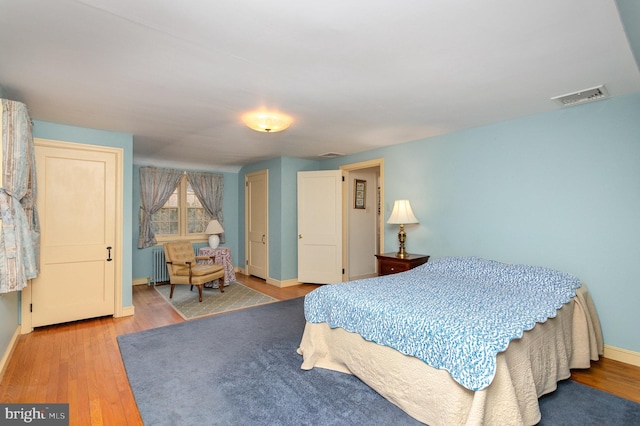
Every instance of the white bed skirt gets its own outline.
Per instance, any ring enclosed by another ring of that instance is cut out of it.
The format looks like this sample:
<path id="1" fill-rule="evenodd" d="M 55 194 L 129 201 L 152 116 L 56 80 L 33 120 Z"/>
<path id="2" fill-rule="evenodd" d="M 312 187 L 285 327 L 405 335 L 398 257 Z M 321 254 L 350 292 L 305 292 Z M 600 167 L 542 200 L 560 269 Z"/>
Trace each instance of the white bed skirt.
<path id="1" fill-rule="evenodd" d="M 571 368 L 586 368 L 603 353 L 603 343 L 599 321 L 588 291 L 584 285 L 578 291 L 577 296 L 559 310 L 557 316 L 524 333 L 521 339 L 513 340 L 506 351 L 498 354 L 495 378 L 490 386 L 480 391 L 470 391 L 454 381 L 446 370 L 435 369 L 419 359 L 363 339 L 360 335 L 346 331 L 341 328 L 332 329 L 325 323 L 307 323 L 298 351 L 303 357 L 302 369 L 309 370 L 316 366 L 355 375 L 387 399 L 418 420 L 432 426 L 445 425 L 534 425 L 540 421 L 538 398 L 556 389 L 558 381 L 569 378 Z"/>

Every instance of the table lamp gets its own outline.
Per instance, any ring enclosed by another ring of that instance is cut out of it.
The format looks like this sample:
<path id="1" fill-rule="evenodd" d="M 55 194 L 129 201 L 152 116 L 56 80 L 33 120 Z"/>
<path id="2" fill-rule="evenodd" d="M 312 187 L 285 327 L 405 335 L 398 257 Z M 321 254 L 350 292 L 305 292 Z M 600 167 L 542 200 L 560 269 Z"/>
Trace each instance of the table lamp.
<path id="1" fill-rule="evenodd" d="M 220 241 L 219 234 L 223 233 L 224 231 L 218 220 L 211 220 L 208 224 L 204 233 L 209 235 L 209 246 L 214 249 L 218 247 Z"/>
<path id="2" fill-rule="evenodd" d="M 399 250 L 395 257 L 404 258 L 409 255 L 405 251 L 406 234 L 404 230 L 404 224 L 419 223 L 413 212 L 408 200 L 396 200 L 391 214 L 387 222 L 390 224 L 400 224 L 400 230 L 398 234 L 399 246 Z"/>

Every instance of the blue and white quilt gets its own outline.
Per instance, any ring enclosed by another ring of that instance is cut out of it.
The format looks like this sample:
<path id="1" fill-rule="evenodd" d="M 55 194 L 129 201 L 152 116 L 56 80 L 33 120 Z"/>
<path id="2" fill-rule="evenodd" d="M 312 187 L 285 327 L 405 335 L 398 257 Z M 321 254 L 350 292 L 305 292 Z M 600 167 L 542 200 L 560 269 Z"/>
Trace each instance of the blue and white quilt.
<path id="1" fill-rule="evenodd" d="M 517 339 L 534 326 L 556 316 L 557 310 L 575 296 L 581 282 L 572 275 L 541 267 L 508 264 L 472 257 L 450 257 L 435 260 L 403 273 L 325 286 L 316 289 L 305 297 L 305 317 L 308 322 L 319 323 L 325 322 L 332 328 L 340 327 L 348 331 L 360 334 L 364 339 L 393 348 L 402 353 L 416 357 L 433 367 L 447 370 L 456 381 L 466 388 L 475 391 L 488 387 L 495 375 L 497 354 L 505 350 L 512 339 Z"/>

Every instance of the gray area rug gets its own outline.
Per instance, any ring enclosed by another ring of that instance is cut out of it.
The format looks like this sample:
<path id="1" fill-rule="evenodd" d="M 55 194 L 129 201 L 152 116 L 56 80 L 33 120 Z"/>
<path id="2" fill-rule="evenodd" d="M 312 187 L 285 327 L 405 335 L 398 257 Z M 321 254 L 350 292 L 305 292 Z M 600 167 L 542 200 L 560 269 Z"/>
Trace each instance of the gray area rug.
<path id="1" fill-rule="evenodd" d="M 317 368 L 306 372 L 300 369 L 302 358 L 296 352 L 304 327 L 303 298 L 284 301 L 121 336 L 118 340 L 129 380 L 145 425 L 415 425 L 420 424 L 353 376 Z M 541 398 L 542 425 L 640 425 L 640 405 L 568 380 L 560 383 L 557 391 Z"/>
<path id="2" fill-rule="evenodd" d="M 203 300 L 199 303 L 198 291 L 196 286 L 191 292 L 189 285 L 176 285 L 174 291 L 173 298 L 169 299 L 170 285 L 158 285 L 154 287 L 172 306 L 183 318 L 188 320 L 227 311 L 245 308 L 268 303 L 276 302 L 276 299 L 254 290 L 237 282 L 231 282 L 229 285 L 224 287 L 224 294 L 217 288 L 203 288 Z"/>

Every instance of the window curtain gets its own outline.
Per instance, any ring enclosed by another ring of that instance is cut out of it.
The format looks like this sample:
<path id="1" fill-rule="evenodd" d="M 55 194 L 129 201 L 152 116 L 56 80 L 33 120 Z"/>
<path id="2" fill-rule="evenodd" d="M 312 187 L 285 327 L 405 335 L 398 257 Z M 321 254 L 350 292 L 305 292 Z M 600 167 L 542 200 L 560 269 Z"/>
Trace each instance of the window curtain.
<path id="1" fill-rule="evenodd" d="M 32 133 L 32 123 L 25 105 L 18 102 L 2 99 L 2 119 L 0 125 L 2 144 L 2 185 L 0 189 L 0 213 L 2 229 L 0 231 L 0 294 L 21 290 L 27 286 L 27 281 L 36 278 L 39 272 L 40 230 L 36 204 L 36 185 L 35 154 Z"/>
<path id="2" fill-rule="evenodd" d="M 146 248 L 155 245 L 157 242 L 152 227 L 152 215 L 160 209 L 167 201 L 175 189 L 183 175 L 182 171 L 170 169 L 163 169 L 152 167 L 141 167 L 139 172 L 140 182 L 141 203 L 140 212 L 140 232 L 138 244 L 138 248 Z"/>
<path id="3" fill-rule="evenodd" d="M 187 178 L 194 192 L 202 204 L 205 210 L 210 214 L 213 219 L 217 219 L 224 230 L 223 210 L 222 212 L 223 202 L 224 178 L 223 174 L 218 174 L 202 172 L 187 172 Z M 224 233 L 219 235 L 221 244 L 225 242 Z"/>

